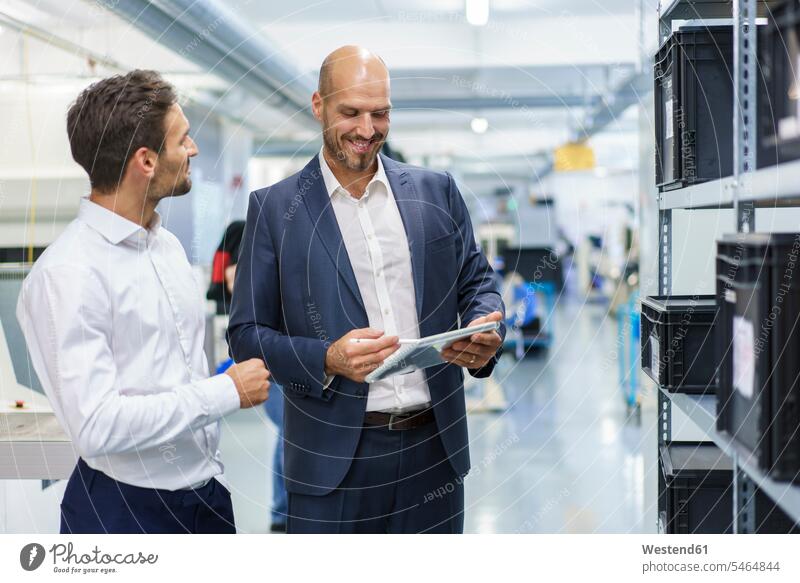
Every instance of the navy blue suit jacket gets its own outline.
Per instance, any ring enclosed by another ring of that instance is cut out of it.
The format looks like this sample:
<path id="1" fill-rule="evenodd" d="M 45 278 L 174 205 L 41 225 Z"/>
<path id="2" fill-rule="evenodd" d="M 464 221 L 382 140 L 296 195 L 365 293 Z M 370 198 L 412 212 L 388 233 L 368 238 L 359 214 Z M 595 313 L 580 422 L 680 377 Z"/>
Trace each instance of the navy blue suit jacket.
<path id="1" fill-rule="evenodd" d="M 368 385 L 337 376 L 328 389 L 323 390 L 325 353 L 331 343 L 353 329 L 369 327 L 368 318 L 321 173 L 317 155 L 300 173 L 250 195 L 247 222 L 237 268 L 228 334 L 231 356 L 237 361 L 263 357 L 274 380 L 285 388 L 285 471 L 288 491 L 302 494 L 323 495 L 338 487 L 347 472 L 360 437 L 367 400 Z M 466 207 L 451 175 L 402 164 L 382 156 L 385 171 L 398 205 L 409 243 L 420 333 L 422 337 L 458 328 L 478 317 L 504 308 L 493 271 L 477 246 Z M 470 467 L 462 368 L 445 364 L 426 370 L 437 425 L 447 455 L 457 475 L 465 475 Z M 478 378 L 490 375 L 497 357 L 483 368 L 469 371 Z"/>

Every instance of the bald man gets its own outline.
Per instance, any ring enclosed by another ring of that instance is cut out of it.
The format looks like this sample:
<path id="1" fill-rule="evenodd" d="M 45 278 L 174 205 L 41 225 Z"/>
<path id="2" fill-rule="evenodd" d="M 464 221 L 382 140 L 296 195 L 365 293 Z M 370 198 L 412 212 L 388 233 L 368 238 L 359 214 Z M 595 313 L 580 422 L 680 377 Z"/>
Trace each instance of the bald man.
<path id="1" fill-rule="evenodd" d="M 236 277 L 229 332 L 230 352 L 237 361 L 253 357 L 264 358 L 273 378 L 285 388 L 285 475 L 289 500 L 288 533 L 463 532 L 463 478 L 470 468 L 462 370 L 478 378 L 491 374 L 502 340 L 497 332 L 478 334 L 444 352 L 445 364 L 367 384 L 364 377 L 399 347 L 398 338 L 418 338 L 474 324 L 502 320 L 503 305 L 490 266 L 476 244 L 466 207 L 451 175 L 398 163 L 378 153 L 390 133 L 390 75 L 381 59 L 362 48 L 347 45 L 328 55 L 321 68 L 318 91 L 312 95 L 312 110 L 322 126 L 323 148 L 300 173 L 251 194 L 246 229 Z"/>

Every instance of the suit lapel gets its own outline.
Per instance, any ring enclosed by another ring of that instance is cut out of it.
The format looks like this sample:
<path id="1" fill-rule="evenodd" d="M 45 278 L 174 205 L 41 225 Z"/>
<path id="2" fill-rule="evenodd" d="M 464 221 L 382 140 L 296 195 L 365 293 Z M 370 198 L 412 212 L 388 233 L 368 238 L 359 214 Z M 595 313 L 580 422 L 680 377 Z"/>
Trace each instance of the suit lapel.
<path id="1" fill-rule="evenodd" d="M 300 177 L 299 190 L 312 222 L 313 233 L 317 235 L 337 268 L 342 279 L 364 310 L 364 305 L 342 236 L 330 198 L 326 190 L 319 163 L 318 156 L 315 156 L 303 170 Z"/>
<path id="2" fill-rule="evenodd" d="M 404 225 L 410 249 L 416 304 L 418 319 L 422 324 L 422 310 L 424 289 L 425 257 L 425 235 L 421 207 L 421 203 L 410 174 L 399 166 L 393 160 L 381 155 L 381 159 Z"/>

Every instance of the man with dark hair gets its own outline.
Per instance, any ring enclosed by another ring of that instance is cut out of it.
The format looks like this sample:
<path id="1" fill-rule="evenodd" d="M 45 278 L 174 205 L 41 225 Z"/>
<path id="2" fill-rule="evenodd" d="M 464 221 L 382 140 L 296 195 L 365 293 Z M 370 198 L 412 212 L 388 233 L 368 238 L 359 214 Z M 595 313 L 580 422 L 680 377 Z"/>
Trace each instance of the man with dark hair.
<path id="1" fill-rule="evenodd" d="M 230 351 L 237 358 L 264 357 L 273 376 L 285 389 L 285 472 L 289 500 L 288 533 L 345 532 L 462 532 L 464 501 L 462 479 L 470 468 L 462 370 L 476 377 L 486 377 L 493 371 L 502 339 L 497 332 L 475 334 L 442 351 L 447 363 L 367 383 L 365 377 L 397 349 L 399 339 L 427 336 L 470 325 L 502 321 L 503 306 L 491 267 L 477 246 L 467 208 L 451 175 L 399 163 L 379 153 L 390 131 L 390 77 L 382 60 L 362 47 L 346 46 L 332 52 L 321 66 L 319 90 L 312 97 L 312 110 L 322 126 L 323 148 L 299 174 L 251 194 L 246 227 L 237 269 L 229 330 Z"/>
<path id="2" fill-rule="evenodd" d="M 82 200 L 78 216 L 36 262 L 23 285 L 16 310 L 35 369 L 59 421 L 71 438 L 80 458 L 66 488 L 61 507 L 61 533 L 130 533 L 235 532 L 230 493 L 224 483 L 219 452 L 219 420 L 226 414 L 266 401 L 270 376 L 259 358 L 233 365 L 226 373 L 209 378 L 204 346 L 204 303 L 183 249 L 176 237 L 163 228 L 155 206 L 164 198 L 186 194 L 191 188 L 189 163 L 199 151 L 189 134 L 189 123 L 176 100 L 175 90 L 154 71 L 137 71 L 99 81 L 82 92 L 68 112 L 67 123 L 73 157 L 88 173 L 92 192 Z"/>

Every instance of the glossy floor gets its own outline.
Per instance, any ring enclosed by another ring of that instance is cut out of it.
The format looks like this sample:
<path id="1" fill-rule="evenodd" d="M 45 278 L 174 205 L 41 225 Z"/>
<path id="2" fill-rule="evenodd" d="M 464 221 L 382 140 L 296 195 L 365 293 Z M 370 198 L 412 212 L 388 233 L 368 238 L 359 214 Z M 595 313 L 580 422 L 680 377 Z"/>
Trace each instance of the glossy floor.
<path id="1" fill-rule="evenodd" d="M 655 418 L 652 389 L 645 390 L 641 416 L 629 416 L 619 386 L 617 324 L 604 305 L 561 302 L 554 317 L 556 339 L 551 348 L 517 361 L 505 355 L 494 376 L 510 406 L 502 413 L 471 413 L 469 420 L 473 471 L 465 480 L 466 502 L 465 532 L 477 533 L 599 533 L 655 532 L 656 475 Z M 276 432 L 261 408 L 236 414 L 224 422 L 222 450 L 228 479 L 232 486 L 238 529 L 243 532 L 267 532 L 269 525 L 271 458 Z M 486 387 L 479 382 L 468 389 L 472 397 L 480 396 Z"/>

